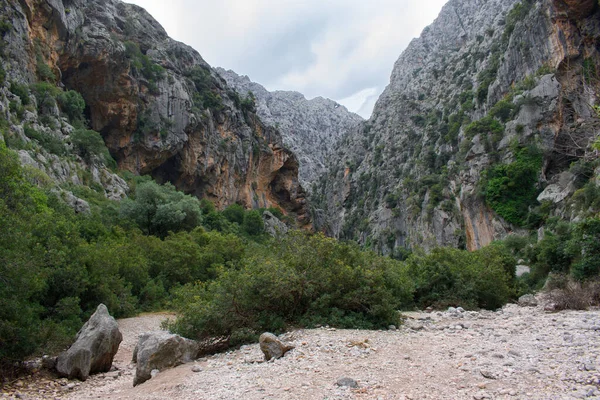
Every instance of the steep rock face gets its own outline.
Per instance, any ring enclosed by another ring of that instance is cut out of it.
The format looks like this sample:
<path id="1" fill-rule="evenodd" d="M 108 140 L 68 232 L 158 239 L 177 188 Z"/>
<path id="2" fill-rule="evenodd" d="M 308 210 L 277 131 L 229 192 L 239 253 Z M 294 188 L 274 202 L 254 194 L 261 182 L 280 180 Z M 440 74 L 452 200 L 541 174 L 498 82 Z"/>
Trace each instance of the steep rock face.
<path id="1" fill-rule="evenodd" d="M 227 81 L 228 85 L 234 88 L 243 96 L 247 96 L 250 91 L 255 96 L 257 114 L 265 124 L 278 128 L 282 135 L 284 144 L 296 154 L 300 163 L 300 179 L 303 186 L 310 187 L 325 171 L 325 165 L 328 155 L 335 147 L 341 136 L 363 120 L 359 115 L 350 112 L 343 106 L 332 100 L 318 97 L 308 101 L 301 93 L 289 91 L 279 91 L 269 92 L 261 85 L 252 81 L 246 76 L 239 76 L 234 71 L 217 68 L 217 72 Z"/>
<path id="2" fill-rule="evenodd" d="M 544 154 L 535 189 L 539 192 L 573 162 L 590 156 L 589 144 L 598 137 L 598 116 L 592 106 L 598 103 L 599 85 L 598 79 L 600 22 L 595 2 L 491 0 L 450 0 L 444 7 L 436 21 L 411 43 L 396 63 L 388 86 L 378 101 L 371 119 L 353 130 L 342 139 L 339 150 L 328 165 L 329 176 L 321 180 L 315 199 L 328 219 L 317 227 L 339 237 L 350 238 L 386 253 L 401 252 L 402 247 L 448 245 L 477 249 L 519 228 L 496 213 L 482 194 L 486 174 L 495 166 L 514 163 L 521 148 L 535 146 Z M 554 213 L 565 213 L 567 201 L 555 206 Z"/>
<path id="3" fill-rule="evenodd" d="M 36 67 L 41 59 L 51 67 L 54 74 L 66 87 L 80 92 L 85 99 L 91 127 L 102 134 L 109 149 L 121 168 L 140 174 L 150 174 L 160 181 L 170 181 L 183 191 L 213 200 L 219 208 L 237 202 L 249 208 L 275 206 L 297 217 L 302 224 L 309 224 L 304 192 L 298 181 L 298 162 L 293 153 L 284 147 L 279 132 L 274 128 L 264 125 L 251 109 L 242 109 L 237 95 L 215 71 L 191 48 L 169 38 L 163 28 L 142 8 L 115 0 L 54 0 L 50 1 L 30 0 L 14 1 L 2 0 L 2 6 L 15 26 L 14 40 L 9 41 L 8 74 L 14 79 L 29 82 L 36 81 Z"/>

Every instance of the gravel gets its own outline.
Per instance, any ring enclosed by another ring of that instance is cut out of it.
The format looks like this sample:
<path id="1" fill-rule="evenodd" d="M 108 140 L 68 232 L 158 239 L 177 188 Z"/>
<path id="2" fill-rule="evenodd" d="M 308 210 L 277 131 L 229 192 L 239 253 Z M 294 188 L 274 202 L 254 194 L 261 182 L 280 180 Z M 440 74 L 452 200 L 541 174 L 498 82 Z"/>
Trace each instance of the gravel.
<path id="1" fill-rule="evenodd" d="M 100 374 L 67 389 L 38 394 L 28 388 L 41 388 L 40 383 L 24 382 L 18 388 L 21 398 L 100 399 L 246 399 L 584 399 L 600 399 L 600 377 L 597 370 L 600 360 L 600 311 L 563 311 L 555 313 L 544 312 L 543 305 L 532 307 L 509 305 L 496 312 L 474 312 L 455 309 L 450 312 L 406 313 L 407 319 L 397 330 L 368 331 L 325 328 L 289 332 L 279 338 L 296 347 L 280 359 L 266 363 L 257 344 L 243 346 L 238 350 L 203 358 L 170 370 L 162 371 L 149 381 L 132 388 L 134 366 L 128 363 L 138 334 L 158 327 L 166 315 L 152 315 L 118 321 L 125 337 L 115 361 L 118 373 Z M 338 384 L 343 376 L 356 382 L 356 386 Z M 69 384 L 63 380 L 50 381 L 60 387 Z M 16 391 L 2 395 L 14 399 Z"/>

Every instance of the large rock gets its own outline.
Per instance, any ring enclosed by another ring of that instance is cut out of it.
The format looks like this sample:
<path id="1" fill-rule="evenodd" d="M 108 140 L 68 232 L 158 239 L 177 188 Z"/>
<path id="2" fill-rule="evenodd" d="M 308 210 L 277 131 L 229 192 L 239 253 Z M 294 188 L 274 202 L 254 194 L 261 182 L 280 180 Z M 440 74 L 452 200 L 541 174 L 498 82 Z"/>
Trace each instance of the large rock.
<path id="1" fill-rule="evenodd" d="M 151 332 L 140 335 L 137 346 L 134 351 L 134 360 L 137 364 L 133 385 L 136 386 L 152 378 L 152 370 L 161 370 L 174 367 L 181 364 L 192 361 L 197 357 L 200 347 L 197 342 L 177 335 L 162 331 Z"/>
<path id="2" fill-rule="evenodd" d="M 283 344 L 275 335 L 271 333 L 265 332 L 260 336 L 259 341 L 261 351 L 263 352 L 267 361 L 273 359 L 277 359 L 283 357 L 286 353 L 294 348 L 294 346 L 288 345 Z"/>
<path id="3" fill-rule="evenodd" d="M 56 368 L 60 375 L 71 379 L 76 378 L 82 380 L 86 380 L 90 374 L 109 371 L 112 365 L 113 359 L 117 351 L 122 340 L 122 335 L 118 328 L 118 324 L 114 318 L 110 316 L 106 307 L 104 304 L 100 304 L 95 312 L 78 333 L 74 344 L 66 351 L 60 354 L 57 361 Z"/>
<path id="4" fill-rule="evenodd" d="M 287 233 L 289 228 L 281 221 L 270 212 L 265 210 L 262 216 L 263 219 L 265 232 L 274 237 L 278 237 Z"/>

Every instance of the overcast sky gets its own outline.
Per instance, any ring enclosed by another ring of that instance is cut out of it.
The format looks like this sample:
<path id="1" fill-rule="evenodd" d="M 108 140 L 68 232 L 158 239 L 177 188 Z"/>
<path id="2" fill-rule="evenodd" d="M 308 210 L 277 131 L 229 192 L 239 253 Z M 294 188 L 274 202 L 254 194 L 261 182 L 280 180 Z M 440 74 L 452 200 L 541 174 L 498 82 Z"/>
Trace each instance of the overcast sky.
<path id="1" fill-rule="evenodd" d="M 321 96 L 336 100 L 364 117 L 369 117 L 375 101 L 388 82 L 395 61 L 412 38 L 419 36 L 422 29 L 433 21 L 447 0 L 170 0 L 125 0 L 143 6 L 163 25 L 170 36 L 195 48 L 209 64 L 233 70 L 240 75 L 247 75 L 270 90 L 296 90 L 310 98 Z"/>

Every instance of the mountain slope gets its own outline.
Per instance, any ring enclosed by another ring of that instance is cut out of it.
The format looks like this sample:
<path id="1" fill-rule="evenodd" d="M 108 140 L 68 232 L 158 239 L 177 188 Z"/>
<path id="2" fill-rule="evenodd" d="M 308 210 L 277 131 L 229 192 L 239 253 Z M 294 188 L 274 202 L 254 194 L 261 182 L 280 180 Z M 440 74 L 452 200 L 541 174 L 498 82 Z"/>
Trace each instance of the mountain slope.
<path id="1" fill-rule="evenodd" d="M 43 1 L 39 0 L 1 0 L 2 19 L 13 25 L 4 32 L 4 68 L 7 72 L 7 80 L 29 84 L 41 80 L 77 91 L 85 98 L 87 116 L 93 129 L 101 133 L 111 153 L 121 168 L 137 174 L 149 174 L 159 181 L 170 181 L 179 189 L 197 196 L 210 199 L 220 208 L 237 202 L 248 208 L 275 206 L 297 217 L 303 225 L 309 222 L 304 192 L 298 181 L 298 162 L 293 153 L 284 147 L 279 132 L 274 128 L 264 125 L 249 106 L 242 104 L 240 97 L 193 49 L 169 38 L 163 28 L 142 8 L 115 0 L 104 1 L 62 0 Z"/>
<path id="2" fill-rule="evenodd" d="M 436 21 L 411 43 L 396 63 L 388 86 L 378 101 L 371 119 L 350 132 L 342 141 L 339 150 L 328 165 L 329 175 L 321 180 L 315 199 L 329 218 L 327 229 L 333 236 L 355 240 L 386 253 L 401 252 L 404 247 L 447 245 L 477 249 L 520 228 L 536 228 L 552 215 L 573 218 L 570 200 L 578 181 L 584 183 L 591 177 L 567 171 L 572 161 L 593 170 L 597 156 L 589 145 L 598 137 L 598 115 L 594 108 L 598 103 L 600 83 L 598 76 L 600 31 L 597 4 L 593 1 L 575 2 L 523 0 L 451 0 L 444 7 Z M 535 197 L 547 186 L 565 196 L 541 196 L 542 204 Z"/>
<path id="3" fill-rule="evenodd" d="M 300 170 L 299 175 L 301 182 L 305 187 L 310 187 L 324 173 L 327 156 L 335 146 L 342 135 L 363 120 L 359 115 L 350 112 L 343 106 L 331 100 L 319 97 L 308 101 L 301 93 L 289 91 L 279 91 L 269 92 L 261 85 L 251 81 L 247 76 L 239 76 L 235 72 L 217 68 L 217 72 L 227 81 L 228 85 L 236 89 L 241 95 L 246 96 L 250 91 L 256 97 L 257 114 L 266 125 L 277 127 L 282 134 L 284 145 L 290 148 L 298 157 L 300 164 Z"/>

